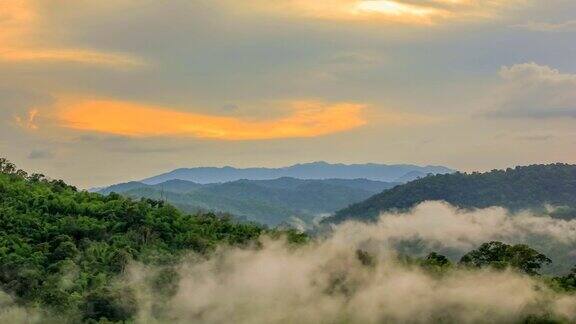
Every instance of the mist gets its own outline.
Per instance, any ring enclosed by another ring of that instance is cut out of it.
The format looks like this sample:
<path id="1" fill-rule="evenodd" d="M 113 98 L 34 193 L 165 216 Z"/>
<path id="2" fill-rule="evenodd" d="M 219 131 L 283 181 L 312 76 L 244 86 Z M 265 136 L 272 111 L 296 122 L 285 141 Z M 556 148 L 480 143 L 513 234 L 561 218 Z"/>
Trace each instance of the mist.
<path id="1" fill-rule="evenodd" d="M 552 245 L 571 246 L 576 238 L 575 222 L 524 213 L 512 215 L 500 207 L 465 212 L 442 202 L 426 202 L 404 214 L 383 214 L 377 223 L 369 224 L 351 222 L 336 226 L 331 234 L 303 246 L 290 245 L 283 240 L 262 238 L 259 246 L 252 248 L 220 248 L 211 258 L 202 260 L 192 256 L 176 269 L 180 280 L 172 296 L 162 301 L 146 282 L 158 269 L 135 264 L 128 270 L 127 279 L 132 287 L 137 287 L 140 310 L 137 320 L 145 322 L 258 323 L 372 323 L 391 322 L 410 323 L 447 322 L 470 323 L 490 322 L 511 323 L 522 321 L 531 316 L 543 316 L 547 314 L 556 319 L 571 321 L 576 320 L 576 297 L 556 293 L 546 286 L 543 281 L 511 270 L 501 271 L 487 269 L 477 270 L 455 267 L 443 274 L 426 271 L 419 266 L 400 261 L 398 246 L 403 241 L 420 242 L 421 252 L 435 248 L 464 253 L 484 242 L 495 240 L 518 242 L 546 240 Z M 159 318 L 155 313 L 159 303 L 166 307 L 164 318 Z M 359 251 L 366 251 L 371 258 L 367 261 L 359 258 Z"/>
<path id="2" fill-rule="evenodd" d="M 537 214 L 530 211 L 511 213 L 504 208 L 498 207 L 470 210 L 459 209 L 444 202 L 433 201 L 420 204 L 407 213 L 386 213 L 381 215 L 376 223 L 348 222 L 334 228 L 331 235 L 336 239 L 358 244 L 367 241 L 372 241 L 410 255 L 422 256 L 432 251 L 444 253 L 455 261 L 465 253 L 485 242 L 498 241 L 510 244 L 527 244 L 546 254 L 554 261 L 552 265 L 546 268 L 544 272 L 557 274 L 569 271 L 576 263 L 576 220 L 565 220 Z"/>

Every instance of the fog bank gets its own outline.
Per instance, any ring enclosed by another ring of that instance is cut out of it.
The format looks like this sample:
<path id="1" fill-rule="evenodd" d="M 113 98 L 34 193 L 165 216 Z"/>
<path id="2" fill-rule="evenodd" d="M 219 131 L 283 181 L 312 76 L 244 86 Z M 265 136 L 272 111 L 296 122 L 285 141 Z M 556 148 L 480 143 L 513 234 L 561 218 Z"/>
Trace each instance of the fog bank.
<path id="1" fill-rule="evenodd" d="M 554 293 L 539 280 L 513 271 L 471 270 L 457 267 L 444 274 L 426 272 L 418 266 L 398 261 L 396 247 L 400 241 L 418 239 L 424 246 L 467 251 L 489 240 L 520 241 L 537 238 L 545 238 L 560 244 L 573 244 L 575 239 L 575 223 L 527 214 L 509 215 L 504 209 L 496 208 L 464 212 L 443 203 L 432 202 L 420 205 L 408 214 L 385 214 L 374 224 L 351 222 L 336 227 L 330 236 L 300 247 L 291 246 L 282 241 L 263 238 L 260 249 L 221 248 L 210 260 L 185 262 L 177 269 L 181 279 L 176 292 L 167 302 L 170 321 L 178 323 L 192 322 L 211 323 L 338 323 L 379 323 L 383 322 L 426 323 L 442 321 L 460 323 L 484 323 L 488 322 L 511 323 L 521 321 L 530 316 L 549 314 L 555 318 L 572 321 L 576 319 L 576 297 Z M 153 309 L 154 297 L 150 290 L 142 288 L 140 297 L 149 307 L 140 309 L 139 321 L 154 321 Z M 131 270 L 131 278 L 145 278 L 151 269 L 135 265 Z M 373 257 L 367 262 L 358 256 L 358 250 L 366 251 Z"/>

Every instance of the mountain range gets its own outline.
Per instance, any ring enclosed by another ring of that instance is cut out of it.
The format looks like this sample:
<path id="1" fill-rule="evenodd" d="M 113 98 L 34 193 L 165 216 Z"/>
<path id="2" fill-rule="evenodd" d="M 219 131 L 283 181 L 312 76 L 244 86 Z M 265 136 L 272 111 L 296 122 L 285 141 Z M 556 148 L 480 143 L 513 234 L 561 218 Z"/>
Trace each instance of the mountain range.
<path id="1" fill-rule="evenodd" d="M 107 195 L 113 192 L 135 198 L 147 198 L 167 201 L 185 212 L 212 211 L 231 214 L 243 220 L 252 221 L 271 226 L 275 226 L 284 223 L 297 222 L 293 225 L 313 222 L 315 218 L 322 215 L 326 216 L 353 203 L 363 200 L 375 194 L 391 188 L 399 184 L 363 179 L 342 179 L 308 180 L 284 177 L 271 180 L 240 180 L 229 182 L 213 184 L 201 184 L 184 180 L 171 180 L 153 185 L 140 182 L 130 182 L 111 186 L 97 192 Z"/>
<path id="2" fill-rule="evenodd" d="M 303 222 L 308 224 L 318 217 L 329 215 L 340 209 L 400 184 L 433 174 L 443 174 L 456 172 L 454 170 L 440 166 L 391 165 L 375 164 L 331 164 L 324 162 L 314 162 L 279 168 L 254 168 L 212 167 L 182 168 L 138 181 L 119 184 L 93 190 L 103 194 L 114 192 L 134 198 L 148 198 L 167 201 L 186 212 L 211 211 L 231 214 L 240 219 L 257 222 L 271 226 L 292 222 Z"/>
<path id="3" fill-rule="evenodd" d="M 425 176 L 429 174 L 444 174 L 456 171 L 442 166 L 420 166 L 404 164 L 393 165 L 375 164 L 332 164 L 325 162 L 312 162 L 314 163 L 297 164 L 292 166 L 279 168 L 244 168 L 224 167 L 220 168 L 214 167 L 182 168 L 141 180 L 145 184 L 153 185 L 176 179 L 190 181 L 200 184 L 221 183 L 245 179 L 252 180 L 271 180 L 286 177 L 301 179 L 364 179 L 387 182 L 408 182 Z"/>

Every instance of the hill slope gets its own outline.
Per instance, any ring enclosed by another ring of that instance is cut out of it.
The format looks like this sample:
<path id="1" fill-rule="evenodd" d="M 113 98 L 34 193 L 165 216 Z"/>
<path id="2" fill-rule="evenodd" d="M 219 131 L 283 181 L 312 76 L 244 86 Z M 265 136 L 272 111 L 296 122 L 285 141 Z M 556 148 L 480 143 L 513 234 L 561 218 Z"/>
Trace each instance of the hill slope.
<path id="1" fill-rule="evenodd" d="M 408 183 L 376 195 L 366 200 L 339 211 L 332 217 L 328 218 L 324 222 L 338 223 L 349 219 L 366 220 L 374 220 L 381 212 L 397 209 L 406 209 L 412 207 L 421 202 L 429 200 L 442 200 L 463 208 L 481 208 L 493 206 L 502 206 L 514 211 L 524 209 L 544 209 L 545 204 L 564 207 L 556 210 L 553 214 L 559 217 L 576 217 L 576 165 L 554 164 L 552 165 L 536 165 L 504 170 L 496 170 L 486 173 L 474 173 L 470 174 L 460 173 L 431 176 Z"/>
<path id="2" fill-rule="evenodd" d="M 402 182 L 398 179 L 406 179 L 413 180 L 415 175 L 454 173 L 454 170 L 440 166 L 393 165 L 371 164 L 355 164 L 351 165 L 339 164 L 331 164 L 324 162 L 313 162 L 315 163 L 298 164 L 293 166 L 281 168 L 248 168 L 242 169 L 230 167 L 217 168 L 213 167 L 187 168 L 179 169 L 146 179 L 139 182 L 153 185 L 176 179 L 190 181 L 203 184 L 229 182 L 243 179 L 256 180 L 268 180 L 286 177 L 302 179 L 355 179 L 362 178 L 379 181 L 390 182 Z"/>
<path id="3" fill-rule="evenodd" d="M 196 212 L 200 210 L 207 210 L 228 213 L 253 221 L 272 226 L 286 222 L 293 217 L 297 217 L 306 221 L 311 221 L 315 216 L 331 213 L 352 203 L 364 200 L 374 194 L 393 187 L 398 184 L 360 179 L 347 180 L 343 179 L 311 180 L 304 180 L 286 177 L 272 180 L 241 180 L 219 184 L 202 185 L 182 180 L 171 180 L 160 184 L 152 185 L 136 182 L 116 185 L 103 189 L 99 193 L 107 194 L 111 192 L 121 193 L 126 196 L 137 198 L 141 197 L 168 201 L 184 211 L 189 212 Z"/>
<path id="4" fill-rule="evenodd" d="M 0 159 L 0 289 L 15 297 L 19 305 L 40 306 L 66 317 L 69 321 L 53 321 L 63 323 L 94 322 L 105 318 L 113 322 L 129 320 L 135 313 L 135 291 L 114 287 L 115 278 L 125 272 L 127 265 L 133 260 L 144 264 L 161 265 L 168 270 L 182 255 L 191 251 L 206 255 L 218 244 L 245 244 L 255 239 L 265 232 L 263 228 L 253 224 L 238 224 L 211 214 L 186 215 L 169 205 L 162 202 L 147 200 L 136 201 L 114 194 L 104 196 L 95 193 L 81 192 L 61 181 L 49 180 L 40 175 L 28 175 L 4 159 Z M 175 278 L 172 270 L 157 278 L 162 287 L 169 287 Z"/>

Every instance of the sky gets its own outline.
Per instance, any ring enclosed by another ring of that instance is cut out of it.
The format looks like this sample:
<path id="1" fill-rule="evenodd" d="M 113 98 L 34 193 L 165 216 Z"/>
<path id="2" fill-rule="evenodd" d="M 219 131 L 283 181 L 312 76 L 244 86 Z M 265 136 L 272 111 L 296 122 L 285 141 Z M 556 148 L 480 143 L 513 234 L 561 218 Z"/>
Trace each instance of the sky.
<path id="1" fill-rule="evenodd" d="M 164 1 L 138 0 L 99 1 L 95 0 L 0 0 L 0 154 L 24 169 L 62 179 L 84 188 L 143 178 L 179 167 L 212 166 L 280 166 L 321 160 L 342 163 L 409 163 L 423 165 L 442 165 L 466 171 L 555 162 L 576 163 L 576 2 L 572 0 L 181 0 Z"/>

